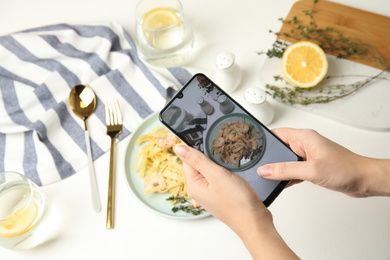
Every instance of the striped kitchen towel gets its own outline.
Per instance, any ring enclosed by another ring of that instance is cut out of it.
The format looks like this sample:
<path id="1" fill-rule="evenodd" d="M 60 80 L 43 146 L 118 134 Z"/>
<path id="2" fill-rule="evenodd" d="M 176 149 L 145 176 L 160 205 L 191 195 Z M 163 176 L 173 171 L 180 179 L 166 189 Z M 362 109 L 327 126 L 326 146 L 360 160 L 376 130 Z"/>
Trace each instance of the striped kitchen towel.
<path id="1" fill-rule="evenodd" d="M 97 104 L 95 112 L 88 120 L 88 126 L 91 139 L 92 154 L 94 161 L 109 149 L 110 143 L 106 133 L 104 101 L 108 99 L 119 99 L 124 121 L 123 132 L 118 139 L 122 139 L 131 133 L 149 114 L 162 108 L 168 95 L 167 89 L 171 86 L 179 87 L 191 77 L 192 72 L 183 68 L 163 69 L 171 76 L 170 80 L 148 67 L 139 59 L 134 42 L 122 27 L 115 23 L 95 25 L 94 24 L 82 25 L 60 24 L 32 29 L 0 37 L 0 171 L 15 171 L 23 173 L 38 185 L 44 185 L 64 179 L 87 166 L 87 157 L 83 121 L 74 115 L 69 106 L 68 99 L 71 88 L 78 84 L 87 84 L 92 87 L 97 97 Z"/>

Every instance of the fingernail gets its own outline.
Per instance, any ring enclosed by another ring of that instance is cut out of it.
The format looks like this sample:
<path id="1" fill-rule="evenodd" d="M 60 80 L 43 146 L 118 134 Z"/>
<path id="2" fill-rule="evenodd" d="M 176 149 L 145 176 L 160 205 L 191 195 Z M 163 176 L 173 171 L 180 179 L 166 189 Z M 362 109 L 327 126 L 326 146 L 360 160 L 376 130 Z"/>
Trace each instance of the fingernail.
<path id="1" fill-rule="evenodd" d="M 175 152 L 179 157 L 184 159 L 187 158 L 188 155 L 190 151 L 188 147 L 185 145 L 177 145 L 175 148 Z"/>
<path id="2" fill-rule="evenodd" d="M 260 175 L 262 177 L 270 177 L 272 174 L 272 166 L 270 165 L 266 165 L 259 167 L 257 171 L 258 175 Z"/>

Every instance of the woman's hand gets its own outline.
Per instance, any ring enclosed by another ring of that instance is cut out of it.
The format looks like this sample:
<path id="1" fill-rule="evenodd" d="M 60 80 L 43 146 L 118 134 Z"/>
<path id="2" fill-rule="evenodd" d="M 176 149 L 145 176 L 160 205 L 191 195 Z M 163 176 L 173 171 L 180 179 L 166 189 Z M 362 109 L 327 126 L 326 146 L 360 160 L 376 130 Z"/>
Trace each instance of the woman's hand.
<path id="1" fill-rule="evenodd" d="M 305 161 L 276 163 L 262 166 L 258 170 L 259 175 L 266 179 L 275 180 L 284 180 L 293 179 L 292 184 L 305 180 L 329 189 L 342 192 L 353 197 L 363 197 L 377 195 L 390 195 L 390 160 L 381 160 L 364 157 L 356 154 L 322 136 L 313 130 L 301 130 L 295 129 L 281 128 L 272 131 L 281 139 L 298 155 L 302 157 Z"/>
<path id="2" fill-rule="evenodd" d="M 253 189 L 245 180 L 213 162 L 202 153 L 188 146 L 178 146 L 175 150 L 176 154 L 182 159 L 187 181 L 187 194 L 201 205 L 214 216 L 224 222 L 235 231 L 239 231 L 240 226 L 240 222 L 249 217 L 259 216 L 269 222 L 273 221 L 271 215 Z"/>
<path id="3" fill-rule="evenodd" d="M 190 147 L 184 145 L 176 146 L 175 153 L 182 159 L 187 181 L 187 194 L 201 205 L 214 216 L 222 221 L 238 234 L 255 259 L 281 259 L 296 258 L 295 254 L 291 251 L 277 232 L 272 221 L 272 216 L 251 186 L 245 180 L 213 162 L 202 153 Z"/>

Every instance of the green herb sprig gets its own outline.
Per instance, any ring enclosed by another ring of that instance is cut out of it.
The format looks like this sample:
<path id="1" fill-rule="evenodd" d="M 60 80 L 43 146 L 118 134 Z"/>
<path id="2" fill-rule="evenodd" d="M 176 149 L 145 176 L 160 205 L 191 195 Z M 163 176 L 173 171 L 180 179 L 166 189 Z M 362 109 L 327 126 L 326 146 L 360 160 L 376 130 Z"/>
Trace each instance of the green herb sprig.
<path id="1" fill-rule="evenodd" d="M 265 53 L 269 58 L 277 57 L 278 58 L 282 58 L 284 51 L 287 49 L 288 45 L 285 41 L 277 40 L 273 43 L 273 44 L 271 49 L 267 50 L 267 52 L 258 52 L 259 56 L 260 55 Z"/>
<path id="2" fill-rule="evenodd" d="M 383 71 L 373 76 L 368 76 L 366 79 L 348 84 L 325 85 L 312 88 L 305 89 L 293 86 L 282 77 L 278 75 L 274 76 L 274 80 L 283 82 L 286 86 L 276 86 L 276 84 L 266 84 L 267 93 L 274 98 L 279 98 L 283 103 L 308 105 L 315 103 L 327 103 L 347 96 L 357 91 L 371 82 L 377 79 L 383 79 L 384 72 L 389 71 L 390 66 L 376 50 L 369 44 L 365 43 L 358 39 L 351 39 L 346 37 L 336 29 L 331 27 L 319 28 L 315 21 L 315 8 L 307 11 L 302 12 L 310 18 L 309 24 L 304 24 L 295 16 L 290 20 L 286 20 L 279 18 L 281 22 L 291 27 L 289 33 L 282 33 L 284 37 L 293 39 L 298 41 L 303 40 L 309 40 L 317 44 L 326 51 L 328 50 L 336 54 L 337 58 L 347 58 L 351 57 L 363 60 L 365 59 L 376 62 Z M 282 58 L 284 51 L 290 46 L 284 41 L 277 39 L 270 50 L 258 52 L 258 54 L 265 54 L 270 58 Z M 280 32 L 268 31 L 279 37 Z M 333 76 L 328 76 L 324 80 L 331 78 Z M 312 1 L 314 5 L 318 1 Z"/>
<path id="3" fill-rule="evenodd" d="M 367 78 L 350 84 L 341 84 L 327 85 L 322 87 L 310 88 L 301 88 L 293 86 L 283 78 L 280 76 L 276 76 L 273 78 L 277 78 L 288 86 L 281 87 L 274 85 L 266 84 L 266 93 L 270 95 L 274 98 L 280 99 L 283 103 L 307 105 L 317 103 L 327 103 L 347 96 L 351 94 L 365 86 L 371 82 L 376 79 L 384 79 L 386 78 L 381 78 L 386 71 L 382 71 L 378 74 Z M 327 76 L 324 80 L 336 77 L 337 76 Z"/>
<path id="4" fill-rule="evenodd" d="M 177 213 L 175 212 L 182 211 L 187 213 L 191 213 L 193 215 L 198 215 L 202 213 L 205 209 L 201 207 L 194 207 L 188 199 L 182 196 L 174 196 L 172 195 L 165 200 L 170 201 L 176 206 L 172 207 L 172 212 Z"/>

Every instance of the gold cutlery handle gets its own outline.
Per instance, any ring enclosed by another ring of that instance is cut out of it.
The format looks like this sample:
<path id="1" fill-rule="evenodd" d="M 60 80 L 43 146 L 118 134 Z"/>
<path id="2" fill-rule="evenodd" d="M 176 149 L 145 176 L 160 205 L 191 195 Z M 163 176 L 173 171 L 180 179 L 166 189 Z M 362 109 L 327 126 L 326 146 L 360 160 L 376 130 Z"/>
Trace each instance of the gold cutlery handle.
<path id="1" fill-rule="evenodd" d="M 111 140 L 110 162 L 109 175 L 108 194 L 107 209 L 106 228 L 111 230 L 114 226 L 114 218 L 115 190 L 115 138 L 114 136 Z"/>

